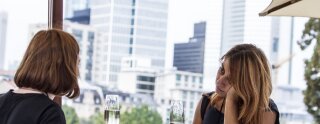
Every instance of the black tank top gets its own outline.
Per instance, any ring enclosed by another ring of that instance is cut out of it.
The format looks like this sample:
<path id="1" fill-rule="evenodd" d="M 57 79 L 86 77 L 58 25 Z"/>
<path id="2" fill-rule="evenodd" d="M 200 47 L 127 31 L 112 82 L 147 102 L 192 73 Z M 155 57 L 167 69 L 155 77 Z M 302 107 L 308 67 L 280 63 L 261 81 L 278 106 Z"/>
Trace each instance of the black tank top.
<path id="1" fill-rule="evenodd" d="M 223 124 L 224 122 L 224 114 L 220 111 L 222 110 L 220 107 L 220 110 L 216 110 L 218 109 L 212 106 L 210 104 L 204 113 L 202 121 L 202 124 Z M 269 104 L 269 106 L 273 112 L 276 112 L 276 119 L 275 124 L 280 124 L 279 119 L 279 112 L 277 106 L 272 99 L 270 99 Z M 204 100 L 204 99 L 208 99 L 208 96 L 203 95 L 203 100 L 203 101 L 208 102 L 211 100 Z M 214 93 L 209 93 L 209 98 L 212 94 Z M 203 102 L 202 105 L 204 105 L 205 105 Z M 225 103 L 223 103 L 222 108 L 224 104 Z M 203 108 L 202 106 L 200 107 Z M 206 109 L 206 105 L 205 107 Z M 206 104 L 207 105 L 209 104 Z"/>

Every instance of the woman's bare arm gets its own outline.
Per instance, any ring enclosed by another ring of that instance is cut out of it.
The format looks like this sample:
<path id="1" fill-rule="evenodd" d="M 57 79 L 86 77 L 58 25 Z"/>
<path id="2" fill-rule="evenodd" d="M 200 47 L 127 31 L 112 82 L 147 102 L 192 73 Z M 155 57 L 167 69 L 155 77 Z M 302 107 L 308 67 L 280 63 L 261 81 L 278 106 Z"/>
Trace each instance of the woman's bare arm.
<path id="1" fill-rule="evenodd" d="M 238 112 L 239 114 L 237 104 L 238 99 L 237 101 L 237 96 L 235 92 L 234 88 L 230 88 L 230 90 L 228 92 L 226 99 L 225 109 L 224 120 L 224 124 L 239 124 L 237 117 L 238 117 Z"/>

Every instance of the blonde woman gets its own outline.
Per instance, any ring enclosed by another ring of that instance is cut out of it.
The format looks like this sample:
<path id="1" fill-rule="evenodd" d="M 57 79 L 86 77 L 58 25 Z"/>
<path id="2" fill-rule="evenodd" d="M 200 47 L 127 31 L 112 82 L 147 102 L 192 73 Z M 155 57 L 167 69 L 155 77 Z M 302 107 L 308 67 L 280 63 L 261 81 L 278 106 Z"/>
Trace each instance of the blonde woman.
<path id="1" fill-rule="evenodd" d="M 253 45 L 249 44 L 243 44 L 236 46 L 226 53 L 225 57 L 228 62 L 230 74 L 228 80 L 232 87 L 229 91 L 226 98 L 225 124 L 272 124 L 279 123 L 279 115 L 276 109 L 276 105 L 269 98 L 271 94 L 272 90 L 272 86 L 269 67 L 267 59 L 263 52 L 258 48 Z M 242 48 L 247 49 L 239 51 L 238 49 Z"/>
<path id="2" fill-rule="evenodd" d="M 270 71 L 267 60 L 263 52 L 255 46 L 251 44 L 240 44 L 231 49 L 222 57 L 223 63 L 217 76 L 216 87 L 216 92 L 209 97 L 210 104 L 203 110 L 205 96 L 199 103 L 195 115 L 194 124 L 242 124 L 279 124 L 279 113 L 275 104 L 272 100 L 269 99 L 272 89 L 270 74 Z"/>

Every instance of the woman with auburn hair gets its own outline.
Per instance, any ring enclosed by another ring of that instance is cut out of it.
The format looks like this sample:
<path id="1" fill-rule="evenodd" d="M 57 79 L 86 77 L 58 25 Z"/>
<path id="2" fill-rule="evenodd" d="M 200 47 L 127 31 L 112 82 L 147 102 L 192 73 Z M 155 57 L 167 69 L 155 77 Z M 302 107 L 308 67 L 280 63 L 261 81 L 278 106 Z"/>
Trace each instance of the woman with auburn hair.
<path id="1" fill-rule="evenodd" d="M 76 98 L 79 94 L 79 88 L 77 80 L 79 74 L 78 70 L 79 56 L 78 58 L 79 51 L 79 47 L 74 37 L 68 33 L 57 29 L 49 29 L 40 31 L 33 37 L 27 49 L 19 67 L 15 74 L 14 81 L 18 88 L 19 89 L 11 90 L 0 96 L 0 123 L 3 124 L 65 124 L 66 122 L 64 114 L 60 106 L 53 101 L 55 96 L 61 96 L 65 95 L 70 98 Z"/>
<path id="2" fill-rule="evenodd" d="M 268 61 L 262 50 L 251 44 L 238 44 L 231 49 L 220 59 L 224 61 L 217 74 L 216 87 L 216 92 L 205 95 L 200 101 L 197 108 L 194 119 L 194 124 L 258 124 L 279 124 L 279 113 L 276 104 L 269 98 L 272 90 L 272 86 Z M 208 102 L 207 105 L 203 102 Z"/>

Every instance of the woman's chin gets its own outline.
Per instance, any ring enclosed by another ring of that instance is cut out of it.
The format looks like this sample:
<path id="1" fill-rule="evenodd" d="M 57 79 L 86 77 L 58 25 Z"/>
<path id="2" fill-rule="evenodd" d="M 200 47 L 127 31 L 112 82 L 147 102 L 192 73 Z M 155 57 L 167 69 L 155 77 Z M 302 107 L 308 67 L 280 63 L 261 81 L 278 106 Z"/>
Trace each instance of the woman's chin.
<path id="1" fill-rule="evenodd" d="M 216 91 L 215 91 L 219 97 L 225 97 L 226 96 L 225 92 L 222 91 L 217 88 L 216 87 Z"/>
<path id="2" fill-rule="evenodd" d="M 226 97 L 226 94 L 222 93 L 217 93 L 219 97 Z"/>

